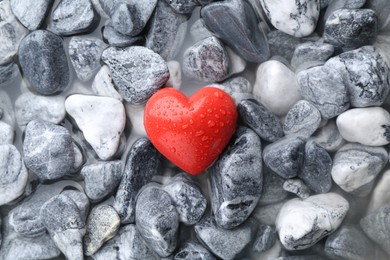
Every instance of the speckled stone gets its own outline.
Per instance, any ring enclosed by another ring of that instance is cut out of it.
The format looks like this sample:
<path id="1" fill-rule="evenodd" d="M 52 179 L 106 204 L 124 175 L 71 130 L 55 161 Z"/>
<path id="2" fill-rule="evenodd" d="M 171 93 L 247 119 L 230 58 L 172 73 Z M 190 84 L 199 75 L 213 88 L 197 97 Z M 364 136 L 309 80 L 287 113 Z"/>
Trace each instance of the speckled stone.
<path id="1" fill-rule="evenodd" d="M 316 131 L 312 137 L 313 140 L 322 147 L 329 152 L 334 152 L 338 150 L 345 142 L 345 141 L 342 137 L 338 129 L 336 124 L 336 120 L 332 119 L 333 120 L 328 120 L 328 122 L 323 126 Z"/>
<path id="2" fill-rule="evenodd" d="M 275 229 L 272 226 L 264 224 L 260 224 L 252 247 L 252 250 L 257 253 L 261 253 L 266 251 L 272 248 L 276 242 L 277 238 L 277 234 Z"/>
<path id="3" fill-rule="evenodd" d="M 278 30 L 274 30 L 268 33 L 267 34 L 267 38 L 269 45 L 271 56 L 272 57 L 279 56 L 284 58 L 288 61 L 291 61 L 292 58 L 295 50 L 298 46 L 307 41 L 303 38 L 298 38 L 285 33 Z"/>
<path id="4" fill-rule="evenodd" d="M 296 47 L 293 55 L 291 59 L 291 66 L 294 70 L 297 73 L 303 70 L 313 67 L 322 65 L 334 54 L 334 49 L 333 45 L 325 43 L 319 42 L 305 42 L 300 44 Z"/>
<path id="5" fill-rule="evenodd" d="M 15 131 L 13 127 L 12 127 L 8 124 L 4 122 L 0 121 L 0 145 L 8 144 L 12 144 L 14 143 Z"/>
<path id="6" fill-rule="evenodd" d="M 55 0 L 26 0 L 22 1 L 16 0 L 10 0 L 10 5 L 13 13 L 22 24 L 28 29 L 32 31 L 38 29 L 42 24 L 46 16 L 50 10 Z"/>
<path id="7" fill-rule="evenodd" d="M 298 179 L 287 179 L 283 184 L 283 189 L 289 192 L 294 194 L 300 198 L 303 199 L 305 199 L 309 197 L 311 192 L 310 190 L 305 184 L 302 180 Z"/>
<path id="8" fill-rule="evenodd" d="M 175 254 L 173 258 L 175 260 L 191 260 L 195 259 L 210 260 L 216 260 L 212 253 L 199 243 L 195 241 L 190 241 L 182 246 Z"/>
<path id="9" fill-rule="evenodd" d="M 11 63 L 4 65 L 0 65 L 0 88 L 10 85 L 16 78 L 20 76 L 19 68 L 15 63 L 11 62 Z"/>
<path id="10" fill-rule="evenodd" d="M 132 45 L 138 43 L 142 42 L 144 38 L 142 35 L 132 36 L 124 35 L 119 32 L 113 27 L 111 23 L 109 23 L 102 27 L 102 37 L 105 43 L 109 44 L 110 46 L 117 47 L 127 47 Z"/>

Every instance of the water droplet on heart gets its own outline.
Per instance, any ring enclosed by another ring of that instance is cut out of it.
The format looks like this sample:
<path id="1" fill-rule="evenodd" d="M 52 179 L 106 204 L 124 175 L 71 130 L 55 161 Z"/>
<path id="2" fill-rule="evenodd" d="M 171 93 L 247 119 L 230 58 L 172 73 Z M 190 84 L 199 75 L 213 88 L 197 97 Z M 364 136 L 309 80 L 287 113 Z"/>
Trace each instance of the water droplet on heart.
<path id="1" fill-rule="evenodd" d="M 209 138 L 206 136 L 204 136 L 200 139 L 204 142 L 207 141 Z"/>
<path id="2" fill-rule="evenodd" d="M 157 112 L 157 116 L 161 116 L 161 112 Z"/>
<path id="3" fill-rule="evenodd" d="M 205 115 L 203 114 L 198 115 L 202 118 L 205 118 Z"/>
<path id="4" fill-rule="evenodd" d="M 182 129 L 187 129 L 189 127 L 188 124 L 184 124 L 183 126 L 182 124 Z"/>
<path id="5" fill-rule="evenodd" d="M 221 122 L 219 123 L 220 127 L 224 127 L 225 126 L 224 122 Z"/>
<path id="6" fill-rule="evenodd" d="M 220 117 L 220 115 L 218 114 L 213 115 L 215 116 L 215 118 L 219 119 Z"/>
<path id="7" fill-rule="evenodd" d="M 173 127 L 176 128 L 177 126 L 177 124 L 175 123 L 173 123 Z"/>
<path id="8" fill-rule="evenodd" d="M 221 92 L 217 91 L 213 93 L 215 94 L 214 95 L 219 98 L 223 98 L 223 96 Z"/>
<path id="9" fill-rule="evenodd" d="M 177 152 L 176 151 L 176 148 L 174 147 L 170 147 L 170 151 L 173 153 Z"/>
<path id="10" fill-rule="evenodd" d="M 195 134 L 196 137 L 202 136 L 204 133 L 201 129 L 199 132 L 198 130 Z"/>
<path id="11" fill-rule="evenodd" d="M 222 109 L 219 110 L 222 115 L 226 115 L 226 111 Z"/>
<path id="12" fill-rule="evenodd" d="M 207 109 L 208 114 L 209 113 L 212 113 L 213 111 L 213 110 L 209 108 L 210 109 Z"/>
<path id="13" fill-rule="evenodd" d="M 190 124 L 193 124 L 194 123 L 193 119 L 191 119 L 189 120 Z"/>
<path id="14" fill-rule="evenodd" d="M 213 131 L 215 132 L 213 133 L 218 134 L 219 133 L 219 129 L 217 129 Z"/>
<path id="15" fill-rule="evenodd" d="M 157 124 L 156 127 L 157 130 L 161 127 Z"/>
<path id="16" fill-rule="evenodd" d="M 182 118 L 179 118 L 178 121 L 180 124 L 182 122 Z"/>
<path id="17" fill-rule="evenodd" d="M 191 105 L 188 109 L 189 111 L 193 111 L 194 109 Z"/>
<path id="18" fill-rule="evenodd" d="M 208 127 L 211 128 L 215 126 L 216 124 L 214 121 L 210 120 L 208 122 Z"/>

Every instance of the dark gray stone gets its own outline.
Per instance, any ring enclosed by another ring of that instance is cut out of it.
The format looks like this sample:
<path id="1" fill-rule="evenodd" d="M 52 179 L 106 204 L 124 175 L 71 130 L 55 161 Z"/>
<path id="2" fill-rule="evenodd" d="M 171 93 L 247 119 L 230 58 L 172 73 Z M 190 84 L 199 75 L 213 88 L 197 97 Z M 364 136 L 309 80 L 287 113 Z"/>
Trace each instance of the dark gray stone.
<path id="1" fill-rule="evenodd" d="M 240 117 L 243 122 L 254 131 L 263 139 L 270 142 L 273 142 L 278 140 L 284 136 L 282 124 L 279 118 L 271 112 L 264 106 L 255 100 L 253 99 L 247 99 L 243 100 L 238 104 L 237 109 Z"/>
<path id="2" fill-rule="evenodd" d="M 32 172 L 41 180 L 51 180 L 60 178 L 70 173 L 73 168 L 75 160 L 75 155 L 73 147 L 73 140 L 70 134 L 66 128 L 45 121 L 33 120 L 27 126 L 25 132 L 25 138 L 23 144 L 24 159 L 26 167 Z"/>
<path id="3" fill-rule="evenodd" d="M 146 36 L 146 42 L 145 46 L 157 53 L 163 58 L 168 61 L 174 59 L 180 50 L 184 41 L 187 30 L 187 24 L 188 16 L 186 15 L 178 14 L 169 6 L 167 2 L 173 2 L 168 0 L 169 1 L 158 1 L 155 11 L 151 19 L 149 30 Z M 175 1 L 179 2 L 180 0 Z"/>
<path id="4" fill-rule="evenodd" d="M 81 33 L 88 33 L 93 31 L 98 24 L 100 19 L 99 15 L 95 13 L 93 6 L 90 0 L 80 0 L 76 1 L 70 0 L 61 0 L 60 2 L 53 12 L 49 26 L 55 33 L 66 36 L 73 35 Z"/>
<path id="5" fill-rule="evenodd" d="M 109 67 L 112 73 L 113 80 L 117 87 L 119 92 L 128 103 L 135 104 L 140 104 L 145 102 L 159 89 L 169 80 L 169 71 L 166 63 L 161 56 L 145 47 L 134 46 L 121 49 L 121 48 L 110 47 L 103 51 L 102 59 Z"/>
<path id="6" fill-rule="evenodd" d="M 283 186 L 285 179 L 284 179 L 267 167 L 263 165 L 263 184 L 262 193 L 259 202 L 260 205 L 276 203 L 282 201 L 287 198 L 288 194 L 289 195 L 287 191 L 283 189 Z"/>
<path id="7" fill-rule="evenodd" d="M 230 0 L 226 1 L 220 1 L 207 5 L 201 9 L 201 16 L 204 20 L 208 28 L 231 47 L 232 49 L 244 59 L 250 62 L 263 62 L 270 57 L 270 50 L 264 32 L 259 29 L 256 16 L 250 4 L 245 1 L 235 0 Z"/>
<path id="8" fill-rule="evenodd" d="M 260 197 L 263 183 L 261 148 L 261 142 L 259 137 L 250 128 L 240 127 L 236 132 L 229 145 L 216 161 L 210 169 L 211 203 L 212 208 L 216 222 L 222 228 L 230 229 L 238 226 L 244 222 L 250 215 L 254 209 Z"/>
<path id="9" fill-rule="evenodd" d="M 267 34 L 267 38 L 270 50 L 271 57 L 272 56 L 280 56 L 284 58 L 288 61 L 292 59 L 295 49 L 301 44 L 305 42 L 304 38 L 299 38 L 289 35 L 278 30 L 273 30 Z"/>
<path id="10" fill-rule="evenodd" d="M 191 14 L 196 7 L 201 5 L 199 4 L 197 0 L 165 0 L 170 6 L 172 8 L 178 13 L 181 14 Z"/>
<path id="11" fill-rule="evenodd" d="M 134 36 L 130 36 L 119 33 L 111 24 L 106 24 L 102 29 L 102 36 L 103 40 L 111 46 L 116 47 L 127 47 L 138 43 L 143 41 L 144 37 L 142 35 Z"/>
<path id="12" fill-rule="evenodd" d="M 328 152 L 322 147 L 313 140 L 309 140 L 305 146 L 305 153 L 303 161 L 303 166 L 301 171 L 298 176 L 299 178 L 303 180 L 308 187 L 312 190 L 317 193 L 324 193 L 329 192 L 332 186 L 332 179 L 331 175 L 332 165 L 332 159 Z"/>
<path id="13" fill-rule="evenodd" d="M 115 199 L 114 207 L 120 215 L 122 223 L 130 223 L 134 222 L 135 212 L 135 203 L 137 194 L 143 186 L 150 182 L 153 176 L 157 175 L 160 164 L 158 152 L 147 138 L 139 138 L 133 145 L 127 156 L 124 172 Z"/>
<path id="14" fill-rule="evenodd" d="M 83 167 L 80 173 L 84 178 L 85 188 L 85 193 L 91 200 L 95 201 L 99 201 L 114 191 L 120 183 L 122 175 L 122 161 L 110 161 L 108 162 L 100 162 L 87 165 Z"/>
<path id="15" fill-rule="evenodd" d="M 60 37 L 53 33 L 43 30 L 37 30 L 26 36 L 22 41 L 19 48 L 19 62 L 24 76 L 30 84 L 32 89 L 43 95 L 51 95 L 63 91 L 68 86 L 70 79 L 70 73 L 67 59 L 64 48 L 63 41 Z"/>
<path id="16" fill-rule="evenodd" d="M 301 170 L 303 162 L 305 141 L 301 138 L 292 136 L 290 137 L 285 137 L 273 143 L 266 146 L 263 152 L 263 159 L 265 164 L 272 170 L 279 175 L 284 178 L 292 178 L 297 176 Z"/>
<path id="17" fill-rule="evenodd" d="M 13 13 L 22 24 L 28 29 L 32 31 L 37 29 L 41 26 L 50 10 L 55 0 L 26 0 L 22 1 L 16 0 L 10 0 L 10 5 Z"/>
<path id="18" fill-rule="evenodd" d="M 176 210 L 174 201 L 171 198 L 169 194 L 158 186 L 154 185 L 149 185 L 140 191 L 137 197 L 135 215 L 135 219 L 136 225 L 140 233 L 149 246 L 161 257 L 166 257 L 172 254 L 175 249 L 177 244 L 177 240 L 179 224 L 179 215 Z"/>
<path id="19" fill-rule="evenodd" d="M 289 192 L 294 194 L 300 198 L 303 199 L 305 199 L 309 197 L 311 192 L 310 190 L 305 184 L 302 180 L 298 179 L 286 179 L 283 185 L 283 189 Z"/>
<path id="20" fill-rule="evenodd" d="M 344 50 L 352 50 L 367 45 L 373 44 L 375 41 L 377 33 L 377 19 L 374 11 L 370 9 L 341 9 L 332 13 L 328 18 L 325 24 L 324 35 L 323 35 L 325 42 L 329 43 L 335 46 L 335 48 L 340 48 Z"/>
<path id="21" fill-rule="evenodd" d="M 333 55 L 334 51 L 333 45 L 325 43 L 319 42 L 304 42 L 306 43 L 299 44 L 296 48 L 291 59 L 291 66 L 296 73 L 309 68 L 322 65 Z"/>
<path id="22" fill-rule="evenodd" d="M 301 93 L 305 100 L 310 101 L 320 112 L 324 119 L 329 119 L 335 117 L 348 109 L 350 105 L 349 100 L 347 87 L 345 86 L 342 75 L 334 68 L 327 66 L 318 66 L 299 72 L 297 75 L 298 82 Z"/>
<path id="23" fill-rule="evenodd" d="M 187 225 L 193 225 L 197 223 L 202 217 L 206 209 L 207 201 L 205 197 L 202 193 L 198 186 L 190 179 L 186 173 L 179 173 L 172 178 L 169 183 L 163 186 L 164 190 L 169 193 L 175 205 L 178 212 L 179 216 L 181 222 Z"/>
<path id="24" fill-rule="evenodd" d="M 202 40 L 211 36 L 213 36 L 213 34 L 207 27 L 203 19 L 201 18 L 199 18 L 193 23 L 189 30 L 189 32 L 192 38 L 195 42 Z"/>
<path id="25" fill-rule="evenodd" d="M 6 65 L 0 65 L 0 88 L 8 85 L 13 82 L 16 78 L 20 76 L 20 74 L 18 66 L 14 63 L 10 63 Z"/>
<path id="26" fill-rule="evenodd" d="M 272 248 L 276 242 L 277 238 L 277 234 L 275 229 L 272 226 L 264 224 L 260 224 L 253 244 L 252 249 L 255 253 L 261 253 L 266 251 Z"/>
<path id="27" fill-rule="evenodd" d="M 220 81 L 224 79 L 228 76 L 229 70 L 229 57 L 227 52 L 222 42 L 217 38 L 212 36 L 195 44 L 186 50 L 184 54 L 182 66 L 183 71 L 186 76 L 190 78 L 204 81 L 209 82 L 213 82 Z"/>
<path id="28" fill-rule="evenodd" d="M 182 246 L 173 257 L 173 260 L 216 260 L 216 258 L 207 249 L 197 242 L 193 241 L 190 241 Z"/>

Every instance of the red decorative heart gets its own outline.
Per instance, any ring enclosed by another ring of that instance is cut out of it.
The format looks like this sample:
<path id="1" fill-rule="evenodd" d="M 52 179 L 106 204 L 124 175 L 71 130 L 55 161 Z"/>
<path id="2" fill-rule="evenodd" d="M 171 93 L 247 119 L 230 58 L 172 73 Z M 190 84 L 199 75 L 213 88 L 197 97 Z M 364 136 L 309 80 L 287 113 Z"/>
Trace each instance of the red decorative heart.
<path id="1" fill-rule="evenodd" d="M 153 144 L 159 152 L 176 165 L 183 170 L 194 175 L 201 173 L 214 161 L 226 146 L 236 129 L 237 115 L 236 107 L 231 97 L 223 91 L 214 87 L 204 87 L 188 98 L 181 92 L 173 88 L 164 88 L 155 93 L 147 102 L 144 114 L 144 125 L 148 136 Z"/>

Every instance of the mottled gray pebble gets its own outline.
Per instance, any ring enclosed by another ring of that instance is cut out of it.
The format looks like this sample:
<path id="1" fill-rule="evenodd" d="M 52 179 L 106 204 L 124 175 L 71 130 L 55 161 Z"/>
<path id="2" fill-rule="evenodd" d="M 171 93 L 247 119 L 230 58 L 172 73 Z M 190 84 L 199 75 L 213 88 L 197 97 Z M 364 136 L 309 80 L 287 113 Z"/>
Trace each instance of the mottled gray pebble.
<path id="1" fill-rule="evenodd" d="M 288 196 L 288 192 L 283 189 L 283 186 L 285 179 L 284 179 L 267 167 L 263 165 L 263 184 L 262 193 L 259 202 L 260 205 L 269 204 L 279 202 L 283 200 Z"/>
<path id="2" fill-rule="evenodd" d="M 173 258 L 173 260 L 216 260 L 216 259 L 211 252 L 210 252 L 204 247 L 202 245 L 195 241 L 190 241 L 182 246 L 175 254 Z"/>
<path id="3" fill-rule="evenodd" d="M 42 24 L 46 16 L 50 10 L 55 0 L 26 0 L 22 1 L 16 0 L 10 0 L 11 9 L 13 13 L 24 26 L 28 29 L 32 31 L 38 29 Z"/>
<path id="4" fill-rule="evenodd" d="M 302 180 L 298 179 L 286 179 L 283 185 L 283 189 L 298 196 L 299 198 L 304 199 L 308 198 L 309 197 L 311 192 L 310 190 L 305 184 Z"/>
<path id="5" fill-rule="evenodd" d="M 7 144 L 12 144 L 14 143 L 15 131 L 10 125 L 4 122 L 0 121 L 0 145 Z"/>
<path id="6" fill-rule="evenodd" d="M 332 120 L 328 120 L 328 122 L 323 126 L 316 131 L 312 137 L 315 142 L 321 146 L 326 150 L 329 152 L 334 152 L 338 150 L 345 142 L 345 141 L 341 135 L 337 127 L 336 122 L 333 118 Z"/>
<path id="7" fill-rule="evenodd" d="M 6 86 L 7 86 L 11 83 L 18 77 L 20 76 L 19 68 L 15 63 L 11 62 L 11 63 L 4 65 L 0 65 L 0 88 Z"/>
<path id="8" fill-rule="evenodd" d="M 78 208 L 83 221 L 85 221 L 86 220 L 89 213 L 90 206 L 90 202 L 88 198 L 84 193 L 84 192 L 77 190 L 65 190 L 61 193 L 59 193 L 68 197 L 75 203 Z"/>
<path id="9" fill-rule="evenodd" d="M 275 229 L 272 226 L 264 224 L 260 224 L 252 247 L 252 250 L 257 253 L 261 253 L 266 251 L 272 248 L 276 242 L 277 238 L 277 234 Z"/>
<path id="10" fill-rule="evenodd" d="M 305 42 L 298 45 L 295 50 L 293 56 L 291 60 L 291 66 L 296 73 L 309 68 L 322 65 L 333 55 L 334 49 L 333 45 L 325 43 L 317 42 Z"/>

